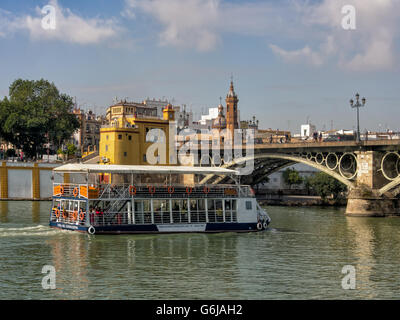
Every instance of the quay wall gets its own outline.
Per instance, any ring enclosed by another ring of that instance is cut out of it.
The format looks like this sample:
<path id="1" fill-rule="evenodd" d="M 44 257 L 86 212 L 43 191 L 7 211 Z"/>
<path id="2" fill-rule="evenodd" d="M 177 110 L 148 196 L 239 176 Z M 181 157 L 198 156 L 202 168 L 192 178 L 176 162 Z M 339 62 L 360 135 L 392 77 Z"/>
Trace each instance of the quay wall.
<path id="1" fill-rule="evenodd" d="M 0 200 L 46 200 L 51 198 L 52 194 L 52 170 L 56 167 L 60 166 L 60 164 L 26 162 L 28 163 L 20 162 L 12 162 L 2 161 L 0 164 Z"/>

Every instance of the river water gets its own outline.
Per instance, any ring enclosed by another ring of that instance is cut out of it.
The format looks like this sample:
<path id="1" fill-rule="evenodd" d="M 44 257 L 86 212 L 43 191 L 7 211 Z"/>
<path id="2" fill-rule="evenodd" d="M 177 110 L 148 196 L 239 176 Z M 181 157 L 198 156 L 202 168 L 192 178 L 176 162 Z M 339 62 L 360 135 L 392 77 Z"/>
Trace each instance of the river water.
<path id="1" fill-rule="evenodd" d="M 51 229 L 47 225 L 51 202 L 1 202 L 0 203 L 0 299 L 400 299 L 400 218 L 352 218 L 344 216 L 343 209 L 306 207 L 266 207 L 272 219 L 270 230 L 254 233 L 147 235 L 95 236 Z M 42 288 L 42 268 L 46 265 L 54 266 L 56 271 L 56 290 L 46 290 Z M 347 265 L 354 266 L 356 274 L 356 289 L 344 290 L 342 286 L 342 268 Z"/>

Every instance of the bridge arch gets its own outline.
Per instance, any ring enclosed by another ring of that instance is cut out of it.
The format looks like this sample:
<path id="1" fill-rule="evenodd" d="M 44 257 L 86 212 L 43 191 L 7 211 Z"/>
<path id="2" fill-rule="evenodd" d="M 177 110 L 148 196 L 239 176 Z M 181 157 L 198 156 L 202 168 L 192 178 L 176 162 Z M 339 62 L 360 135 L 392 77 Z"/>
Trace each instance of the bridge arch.
<path id="1" fill-rule="evenodd" d="M 234 168 L 242 165 L 249 161 L 259 162 L 259 166 L 272 160 L 276 160 L 276 166 L 269 170 L 266 168 L 263 178 L 285 167 L 298 163 L 302 163 L 326 173 L 344 184 L 350 189 L 355 188 L 355 184 L 352 180 L 357 176 L 357 168 L 351 176 L 346 178 L 340 170 L 340 161 L 347 155 L 352 155 L 357 163 L 357 158 L 351 153 L 344 153 L 339 157 L 335 154 L 338 160 L 338 164 L 332 169 L 326 160 L 321 160 L 321 155 L 313 156 L 308 154 L 303 157 L 301 155 L 287 154 L 281 154 L 277 153 L 275 154 L 257 154 L 253 156 L 249 156 L 236 159 L 228 163 L 222 165 L 223 168 Z M 200 183 L 209 183 L 212 179 L 216 179 L 212 183 L 216 184 L 221 182 L 224 178 L 210 174 L 203 178 Z"/>

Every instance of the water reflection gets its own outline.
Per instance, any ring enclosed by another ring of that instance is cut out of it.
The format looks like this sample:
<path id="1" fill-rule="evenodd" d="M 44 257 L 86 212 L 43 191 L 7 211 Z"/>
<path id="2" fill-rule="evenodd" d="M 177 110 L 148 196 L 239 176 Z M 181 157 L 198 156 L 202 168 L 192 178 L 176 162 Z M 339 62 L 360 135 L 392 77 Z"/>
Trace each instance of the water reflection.
<path id="1" fill-rule="evenodd" d="M 0 223 L 8 223 L 8 201 L 0 201 Z"/>
<path id="2" fill-rule="evenodd" d="M 353 250 L 354 267 L 356 268 L 356 284 L 357 288 L 362 290 L 367 294 L 367 298 L 372 299 L 377 297 L 370 289 L 370 277 L 373 272 L 373 268 L 376 264 L 375 253 L 376 231 L 376 227 L 371 219 L 367 218 L 353 217 L 346 217 L 346 223 L 351 235 L 351 246 Z"/>
<path id="3" fill-rule="evenodd" d="M 37 201 L 33 201 L 35 202 L 32 202 L 32 222 L 36 224 L 40 223 L 41 204 L 41 203 Z"/>
<path id="4" fill-rule="evenodd" d="M 267 208 L 273 220 L 271 230 L 259 233 L 195 234 L 95 236 L 73 232 L 56 230 L 48 228 L 48 217 L 51 203 L 15 201 L 11 202 L 0 202 L 0 262 L 0 299 L 294 299 L 331 299 L 400 298 L 400 219 L 351 218 L 343 216 L 343 210 L 315 208 L 295 208 L 273 207 Z M 56 266 L 56 290 L 42 290 L 40 269 L 47 264 Z M 355 265 L 357 273 L 357 290 L 343 290 L 341 286 L 343 276 L 341 272 L 343 265 Z"/>
<path id="5" fill-rule="evenodd" d="M 70 234 L 68 239 L 64 236 L 51 239 L 46 241 L 46 244 L 50 246 L 51 250 L 50 251 L 52 258 L 52 265 L 55 267 L 57 276 L 56 278 L 57 288 L 55 291 L 56 298 L 67 299 L 83 299 L 88 298 L 88 284 L 89 282 L 87 276 L 88 269 L 86 256 L 88 247 L 86 238 L 78 234 Z"/>
<path id="6" fill-rule="evenodd" d="M 138 299 L 152 297 L 178 299 L 183 297 L 192 298 L 207 297 L 207 291 L 222 291 L 228 293 L 233 290 L 232 285 L 232 276 L 238 277 L 237 260 L 241 253 L 237 251 L 238 237 L 234 234 L 224 236 L 195 234 L 187 235 L 127 236 L 112 237 L 108 236 L 93 236 L 77 234 L 67 235 L 46 242 L 51 248 L 52 259 L 57 272 L 57 296 L 67 297 L 71 299 L 81 299 L 95 296 L 99 298 L 116 299 L 122 298 L 131 299 Z M 168 297 L 163 295 L 160 291 L 160 286 L 169 293 Z M 197 286 L 200 291 L 191 289 Z M 214 273 L 210 270 L 219 270 Z M 97 292 L 98 287 L 103 289 Z"/>

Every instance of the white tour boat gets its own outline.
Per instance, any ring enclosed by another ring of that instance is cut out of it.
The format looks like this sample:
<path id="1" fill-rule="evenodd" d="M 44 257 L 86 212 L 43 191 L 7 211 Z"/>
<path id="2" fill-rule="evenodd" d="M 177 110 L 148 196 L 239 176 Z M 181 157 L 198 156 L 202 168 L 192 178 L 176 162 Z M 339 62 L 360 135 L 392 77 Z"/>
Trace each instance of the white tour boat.
<path id="1" fill-rule="evenodd" d="M 53 203 L 50 215 L 50 227 L 96 234 L 119 234 L 201 232 L 245 232 L 266 230 L 271 220 L 269 216 L 259 205 L 250 186 L 241 185 L 237 171 L 216 167 L 158 166 L 101 165 L 81 164 L 68 164 L 53 169 Z M 235 183 L 230 185 L 187 185 L 172 183 L 172 176 L 180 176 L 184 174 L 204 175 L 208 174 L 229 175 Z M 142 183 L 141 179 L 150 180 L 152 176 L 165 179 L 165 183 Z M 111 177 L 111 181 L 119 180 L 124 183 L 105 183 L 105 176 Z M 62 179 L 57 179 L 59 174 Z"/>

